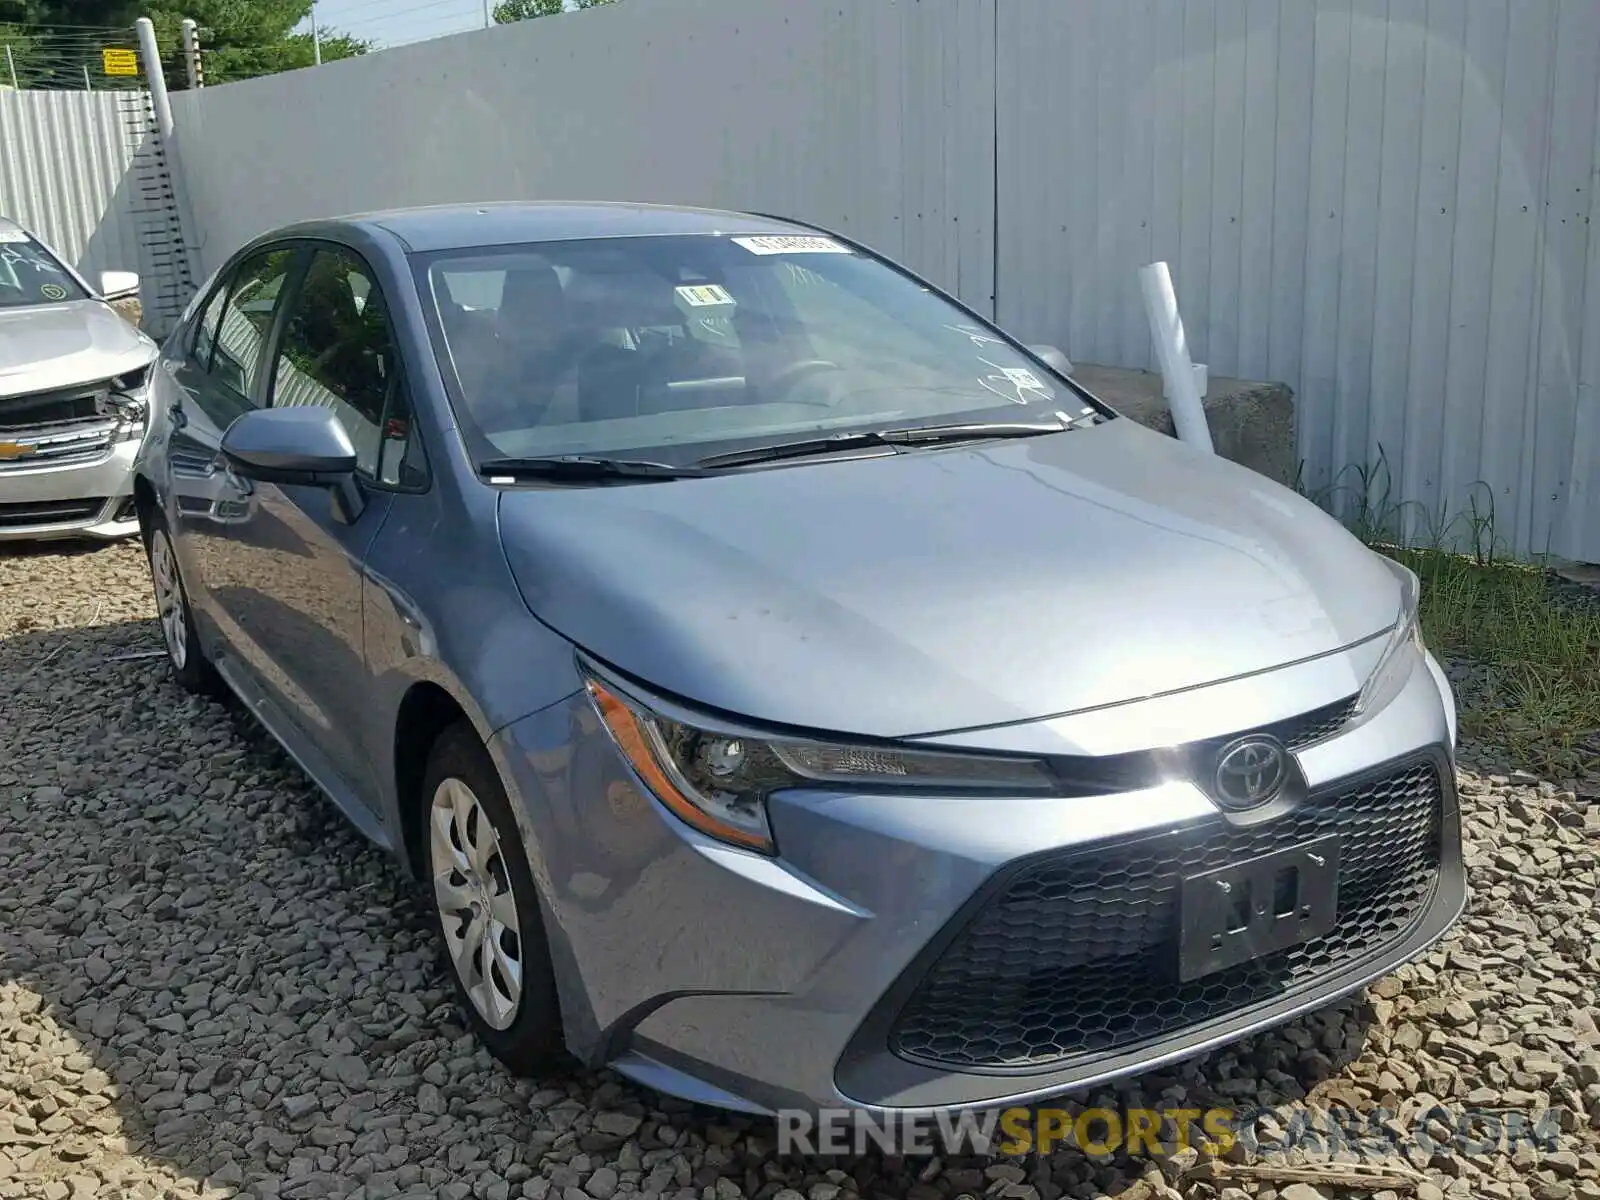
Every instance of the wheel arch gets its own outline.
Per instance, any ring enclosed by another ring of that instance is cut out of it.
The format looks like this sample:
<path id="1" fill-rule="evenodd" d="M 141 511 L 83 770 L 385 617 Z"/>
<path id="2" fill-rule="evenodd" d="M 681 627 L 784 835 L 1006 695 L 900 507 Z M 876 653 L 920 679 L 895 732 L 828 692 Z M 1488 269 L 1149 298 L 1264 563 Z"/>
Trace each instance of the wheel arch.
<path id="1" fill-rule="evenodd" d="M 467 709 L 447 688 L 433 680 L 419 680 L 410 685 L 402 698 L 396 714 L 392 747 L 395 795 L 404 858 L 408 869 L 419 879 L 426 875 L 425 821 L 421 793 L 430 755 L 440 736 L 449 728 L 463 722 L 478 728 Z"/>
<path id="2" fill-rule="evenodd" d="M 132 484 L 132 492 L 137 516 L 139 520 L 142 538 L 148 543 L 151 515 L 159 510 L 160 500 L 154 484 L 142 470 L 135 474 Z"/>

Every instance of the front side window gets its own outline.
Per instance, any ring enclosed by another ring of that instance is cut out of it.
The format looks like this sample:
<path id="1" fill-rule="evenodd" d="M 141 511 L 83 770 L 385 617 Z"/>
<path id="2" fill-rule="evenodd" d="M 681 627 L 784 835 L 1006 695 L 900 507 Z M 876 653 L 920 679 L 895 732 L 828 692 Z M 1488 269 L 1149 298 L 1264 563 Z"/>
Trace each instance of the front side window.
<path id="1" fill-rule="evenodd" d="M 0 228 L 0 309 L 54 304 L 86 299 L 88 295 L 61 262 L 33 237 L 18 230 Z"/>
<path id="2" fill-rule="evenodd" d="M 406 470 L 411 431 L 410 413 L 383 297 L 366 265 L 352 252 L 339 248 L 317 249 L 289 310 L 277 354 L 272 395 L 272 406 L 313 405 L 327 408 L 339 418 L 357 452 L 358 469 L 370 479 L 393 486 L 408 481 Z"/>
<path id="3" fill-rule="evenodd" d="M 271 328 L 279 296 L 298 252 L 290 247 L 262 252 L 246 261 L 236 272 L 215 333 L 209 373 L 216 386 L 210 389 L 204 402 L 207 411 L 223 429 L 245 411 L 256 406 L 254 388 L 260 366 L 261 350 Z"/>
<path id="4" fill-rule="evenodd" d="M 543 243 L 429 255 L 416 262 L 419 284 L 438 312 L 438 351 L 476 459 L 586 455 L 656 459 L 684 465 L 724 451 L 838 432 L 962 422 L 1049 420 L 1061 407 L 1083 408 L 1062 381 L 941 296 L 874 258 L 826 238 L 668 236 Z"/>

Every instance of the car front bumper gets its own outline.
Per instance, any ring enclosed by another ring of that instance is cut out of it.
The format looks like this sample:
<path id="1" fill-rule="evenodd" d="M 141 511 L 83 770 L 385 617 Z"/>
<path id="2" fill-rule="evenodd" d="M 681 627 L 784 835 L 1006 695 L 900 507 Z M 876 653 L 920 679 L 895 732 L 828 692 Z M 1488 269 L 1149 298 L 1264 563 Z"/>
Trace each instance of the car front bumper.
<path id="1" fill-rule="evenodd" d="M 138 532 L 138 522 L 132 508 L 133 465 L 140 446 L 136 439 L 114 443 L 91 461 L 29 467 L 18 461 L 0 463 L 0 541 L 84 538 L 107 540 L 128 537 Z"/>
<path id="2" fill-rule="evenodd" d="M 749 1113 L 847 1108 L 902 1115 L 1027 1104 L 1183 1059 L 1324 1006 L 1420 954 L 1452 926 L 1467 902 L 1453 766 L 1454 700 L 1433 658 L 1420 656 L 1384 706 L 1295 754 L 1310 793 L 1288 811 L 1230 819 L 1194 784 L 1179 778 L 1136 791 L 1077 798 L 987 798 L 790 791 L 769 805 L 779 856 L 773 859 L 710 841 L 677 820 L 630 773 L 582 694 L 501 730 L 491 747 L 511 788 L 546 910 L 570 1048 L 581 1057 L 688 1100 Z M 1341 835 L 1339 928 L 1326 938 L 1183 985 L 1172 976 L 1179 879 L 1329 834 Z"/>

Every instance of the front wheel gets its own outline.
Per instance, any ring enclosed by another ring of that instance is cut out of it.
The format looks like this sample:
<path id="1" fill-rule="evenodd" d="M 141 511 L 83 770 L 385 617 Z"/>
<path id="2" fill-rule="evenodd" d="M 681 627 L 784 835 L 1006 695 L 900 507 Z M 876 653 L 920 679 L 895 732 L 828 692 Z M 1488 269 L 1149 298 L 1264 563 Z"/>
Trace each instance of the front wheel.
<path id="1" fill-rule="evenodd" d="M 221 692 L 220 680 L 201 646 L 179 567 L 177 557 L 166 522 L 157 514 L 150 518 L 145 538 L 156 604 L 170 665 L 175 679 L 186 690 L 197 695 L 216 696 Z"/>
<path id="2" fill-rule="evenodd" d="M 427 824 L 428 881 L 433 919 L 447 966 L 456 984 L 459 1001 L 473 1029 L 494 1056 L 518 1075 L 532 1075 L 559 1056 L 563 1043 L 555 977 L 536 891 L 519 832 L 496 767 L 472 727 L 464 722 L 446 731 L 431 750 L 423 791 Z"/>

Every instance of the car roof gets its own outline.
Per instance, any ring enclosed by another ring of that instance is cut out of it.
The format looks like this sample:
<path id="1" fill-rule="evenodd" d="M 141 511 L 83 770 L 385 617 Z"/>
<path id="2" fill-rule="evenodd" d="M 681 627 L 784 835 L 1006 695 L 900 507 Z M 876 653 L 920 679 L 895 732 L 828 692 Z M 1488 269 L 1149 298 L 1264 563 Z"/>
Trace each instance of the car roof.
<path id="1" fill-rule="evenodd" d="M 16 234 L 14 233 L 28 234 L 27 230 L 17 222 L 0 213 L 0 233 Z"/>
<path id="2" fill-rule="evenodd" d="M 408 252 L 426 252 L 472 247 L 616 237 L 691 235 L 787 235 L 815 233 L 814 229 L 781 219 L 715 209 L 614 202 L 498 202 L 406 208 L 354 214 L 323 221 L 307 222 L 274 231 L 273 237 L 308 236 L 354 226 L 395 237 Z"/>

